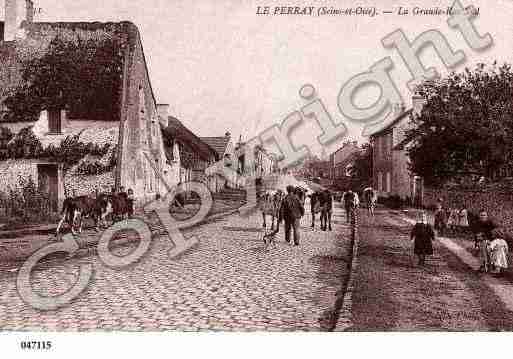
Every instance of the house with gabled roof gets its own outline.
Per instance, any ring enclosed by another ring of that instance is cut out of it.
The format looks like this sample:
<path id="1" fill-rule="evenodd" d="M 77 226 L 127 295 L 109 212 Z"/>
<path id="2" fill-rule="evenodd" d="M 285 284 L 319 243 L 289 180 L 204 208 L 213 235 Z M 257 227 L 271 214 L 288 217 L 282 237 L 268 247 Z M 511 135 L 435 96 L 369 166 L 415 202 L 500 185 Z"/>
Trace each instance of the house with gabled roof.
<path id="1" fill-rule="evenodd" d="M 422 178 L 416 175 L 410 171 L 409 166 L 408 146 L 410 145 L 405 133 L 412 128 L 412 121 L 413 117 L 419 115 L 425 103 L 425 99 L 418 95 L 414 95 L 412 101 L 412 108 L 406 110 L 402 104 L 396 104 L 393 109 L 394 113 L 394 118 L 387 126 L 370 135 L 370 143 L 372 147 L 373 162 L 372 166 L 373 170 L 373 187 L 377 190 L 379 197 L 386 197 L 397 196 L 404 200 L 409 200 L 418 204 L 422 202 L 424 184 Z"/>
<path id="2" fill-rule="evenodd" d="M 235 146 L 231 138 L 230 132 L 226 132 L 224 136 L 208 137 L 200 137 L 200 139 L 216 151 L 219 157 L 219 161 L 208 168 L 207 167 L 206 173 L 209 178 L 209 187 L 212 192 L 218 192 L 226 188 L 237 188 L 242 186 L 242 177 L 237 173 L 238 167 L 238 160 L 235 151 Z M 228 171 L 224 171 L 224 174 L 217 173 L 220 166 L 228 169 Z"/>
<path id="3" fill-rule="evenodd" d="M 192 181 L 204 183 L 208 183 L 208 179 L 205 172 L 207 168 L 221 158 L 218 152 L 188 129 L 181 121 L 174 117 L 168 115 L 168 105 L 159 105 L 159 110 L 165 150 L 166 156 L 168 163 L 179 162 L 181 170 L 180 177 L 180 181 L 184 183 Z"/>
<path id="4" fill-rule="evenodd" d="M 209 137 L 200 137 L 201 140 L 215 150 L 221 159 L 227 158 L 232 159 L 234 151 L 234 145 L 232 141 L 230 132 L 225 132 L 225 136 Z"/>
<path id="5" fill-rule="evenodd" d="M 343 145 L 330 155 L 329 164 L 330 162 L 329 178 L 335 182 L 343 180 L 350 176 L 353 168 L 356 157 L 362 150 L 358 145 L 357 141 L 347 141 L 342 144 Z"/>
<path id="6" fill-rule="evenodd" d="M 0 124 L 3 133 L 0 143 L 0 191 L 7 191 L 19 185 L 19 178 L 32 178 L 57 208 L 66 195 L 81 195 L 123 187 L 133 189 L 138 205 L 167 192 L 162 180 L 171 185 L 178 183 L 180 176 L 180 163 L 167 161 L 154 93 L 150 81 L 141 38 L 137 27 L 133 23 L 33 22 L 33 5 L 31 0 L 5 0 L 5 19 L 0 26 Z"/>

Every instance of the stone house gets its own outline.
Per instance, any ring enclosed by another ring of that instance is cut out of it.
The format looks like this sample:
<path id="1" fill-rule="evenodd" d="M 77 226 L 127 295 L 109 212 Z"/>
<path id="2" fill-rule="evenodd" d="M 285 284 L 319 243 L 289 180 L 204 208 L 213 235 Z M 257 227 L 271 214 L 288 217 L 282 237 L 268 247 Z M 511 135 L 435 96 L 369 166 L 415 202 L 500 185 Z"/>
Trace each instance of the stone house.
<path id="1" fill-rule="evenodd" d="M 378 192 L 379 196 L 384 197 L 397 196 L 404 200 L 414 201 L 419 204 L 422 202 L 424 184 L 422 178 L 410 172 L 409 165 L 408 148 L 409 144 L 405 138 L 406 131 L 411 128 L 411 121 L 413 117 L 419 115 L 426 100 L 420 96 L 415 95 L 412 100 L 412 108 L 407 110 L 401 105 L 394 106 L 395 119 L 385 128 L 371 135 L 370 140 L 373 156 L 373 186 Z"/>
<path id="2" fill-rule="evenodd" d="M 358 143 L 354 141 L 342 143 L 342 146 L 330 155 L 330 163 L 329 178 L 334 181 L 343 177 L 350 176 L 352 167 L 355 159 L 355 155 L 361 152 L 361 148 L 358 147 Z"/>
<path id="3" fill-rule="evenodd" d="M 185 126 L 182 122 L 175 118 L 167 115 L 167 109 L 164 108 L 165 105 L 159 105 L 160 118 L 162 131 L 164 139 L 164 146 L 168 163 L 171 164 L 175 162 L 180 163 L 180 182 L 185 183 L 190 181 L 207 183 L 207 178 L 205 172 L 207 168 L 220 159 L 218 152 L 204 142 Z"/>
<path id="4" fill-rule="evenodd" d="M 216 151 L 220 160 L 205 170 L 208 178 L 208 186 L 212 192 L 219 192 L 226 188 L 238 188 L 242 186 L 241 176 L 237 172 L 237 157 L 235 151 L 235 146 L 231 138 L 230 132 L 226 132 L 225 136 L 209 137 L 200 137 L 200 139 Z M 225 172 L 225 175 L 220 175 L 218 168 L 221 167 L 225 167 L 230 170 Z"/>
<path id="5" fill-rule="evenodd" d="M 0 126 L 6 134 L 0 142 L 0 193 L 20 186 L 20 178 L 33 178 L 42 192 L 47 193 L 57 209 L 66 195 L 92 194 L 96 191 L 110 191 L 112 187 L 133 188 L 137 205 L 167 191 L 161 179 L 171 184 L 179 183 L 180 162 L 167 163 L 155 97 L 151 85 L 140 35 L 136 26 L 130 22 L 108 23 L 61 22 L 49 23 L 33 22 L 33 5 L 31 0 L 5 0 L 5 20 L 0 27 L 3 31 L 0 37 Z"/>
<path id="6" fill-rule="evenodd" d="M 236 168 L 241 185 L 245 183 L 245 178 L 254 176 L 256 184 L 263 183 L 263 178 L 279 171 L 278 162 L 278 158 L 275 154 L 268 151 L 261 145 L 257 145 L 251 149 L 253 152 L 252 159 L 247 158 L 246 148 L 247 144 L 245 142 L 239 141 L 235 148 L 235 158 L 237 159 Z"/>

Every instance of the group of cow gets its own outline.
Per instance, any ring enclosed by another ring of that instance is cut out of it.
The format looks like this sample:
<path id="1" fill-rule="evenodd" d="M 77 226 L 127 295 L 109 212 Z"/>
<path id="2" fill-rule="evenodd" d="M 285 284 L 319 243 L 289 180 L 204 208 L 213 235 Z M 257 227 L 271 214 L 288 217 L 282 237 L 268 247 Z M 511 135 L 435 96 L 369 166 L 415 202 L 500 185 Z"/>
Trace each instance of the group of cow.
<path id="1" fill-rule="evenodd" d="M 107 220 L 109 217 L 112 223 L 125 219 L 133 214 L 133 208 L 134 204 L 133 193 L 130 189 L 127 194 L 121 186 L 119 192 L 113 189 L 111 193 L 98 193 L 93 196 L 87 195 L 83 195 L 71 197 L 67 197 L 63 202 L 62 212 L 61 213 L 62 217 L 57 227 L 56 234 L 58 236 L 64 223 L 67 223 L 70 228 L 73 235 L 77 234 L 76 229 L 81 234 L 84 219 L 88 218 L 94 221 L 94 228 L 99 231 L 99 226 L 108 227 Z"/>
<path id="2" fill-rule="evenodd" d="M 311 228 L 315 228 L 316 215 L 320 214 L 320 226 L 322 231 L 332 230 L 333 195 L 331 191 L 327 189 L 315 191 L 309 194 L 307 189 L 300 187 L 295 187 L 295 193 L 298 198 L 304 207 L 306 198 L 310 199 Z M 271 230 L 274 230 L 275 219 L 277 227 L 281 203 L 286 194 L 283 190 L 276 190 L 266 191 L 258 197 L 259 207 L 262 213 L 263 223 L 263 228 L 267 227 L 266 217 L 271 215 Z M 374 216 L 374 210 L 377 203 L 377 193 L 372 187 L 368 187 L 363 190 L 363 199 L 365 206 L 368 210 L 370 215 Z M 349 220 L 349 213 L 352 208 L 358 208 L 360 203 L 357 193 L 350 190 L 344 193 L 342 200 Z"/>

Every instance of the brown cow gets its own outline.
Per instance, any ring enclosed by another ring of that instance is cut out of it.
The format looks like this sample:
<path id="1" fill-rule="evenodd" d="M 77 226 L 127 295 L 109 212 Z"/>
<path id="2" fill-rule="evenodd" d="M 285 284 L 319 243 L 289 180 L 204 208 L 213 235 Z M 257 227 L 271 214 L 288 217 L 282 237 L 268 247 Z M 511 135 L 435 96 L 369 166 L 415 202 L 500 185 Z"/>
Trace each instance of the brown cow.
<path id="1" fill-rule="evenodd" d="M 57 227 L 56 235 L 58 235 L 64 222 L 67 222 L 71 229 L 72 234 L 76 236 L 75 227 L 76 225 L 80 234 L 82 231 L 83 219 L 87 217 L 93 219 L 97 231 L 101 221 L 105 226 L 105 218 L 112 210 L 112 203 L 108 195 L 100 194 L 97 198 L 83 195 L 84 196 L 69 197 L 64 200 L 61 214 L 63 215 Z"/>
<path id="2" fill-rule="evenodd" d="M 122 192 L 115 194 L 109 194 L 109 200 L 112 205 L 112 221 L 114 222 L 118 220 L 122 220 L 126 218 L 130 213 L 130 204 L 127 192 Z"/>

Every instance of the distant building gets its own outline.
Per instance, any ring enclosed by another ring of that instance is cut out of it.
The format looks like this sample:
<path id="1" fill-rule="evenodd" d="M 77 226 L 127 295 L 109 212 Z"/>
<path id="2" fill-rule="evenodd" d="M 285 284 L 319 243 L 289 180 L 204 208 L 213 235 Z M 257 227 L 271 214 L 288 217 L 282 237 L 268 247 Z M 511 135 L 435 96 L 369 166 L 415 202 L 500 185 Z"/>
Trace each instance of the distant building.
<path id="1" fill-rule="evenodd" d="M 210 190 L 214 192 L 218 192 L 226 188 L 237 188 L 242 186 L 241 180 L 236 172 L 237 170 L 237 159 L 235 153 L 235 146 L 231 138 L 230 132 L 226 132 L 225 136 L 211 137 L 200 137 L 200 139 L 216 151 L 219 157 L 219 161 L 208 168 L 207 167 L 206 173 L 209 178 Z M 221 174 L 215 169 L 220 167 L 219 166 L 228 168 L 230 170 L 225 172 L 225 174 L 228 178 Z"/>
<path id="2" fill-rule="evenodd" d="M 345 142 L 340 148 L 330 155 L 330 179 L 335 180 L 345 177 L 351 176 L 351 170 L 353 166 L 356 155 L 362 151 L 358 145 L 357 141 L 353 141 L 349 142 Z"/>
<path id="3" fill-rule="evenodd" d="M 245 149 L 246 143 L 242 142 L 238 142 L 235 148 L 235 156 L 237 159 L 237 165 L 236 169 L 238 174 L 242 176 L 253 176 L 257 178 L 273 173 L 277 171 L 277 156 L 269 152 L 263 146 L 256 146 L 252 149 L 253 153 L 252 163 L 247 157 L 246 148 Z"/>
<path id="4" fill-rule="evenodd" d="M 180 182 L 184 183 L 189 181 L 200 182 L 207 184 L 208 180 L 205 172 L 208 167 L 220 159 L 218 152 L 198 137 L 177 119 L 171 116 L 167 116 L 167 105 L 159 105 L 159 111 L 162 115 L 161 119 L 161 123 L 167 160 L 169 164 L 176 162 L 180 164 Z"/>
<path id="5" fill-rule="evenodd" d="M 396 105 L 394 108 L 395 114 L 395 119 L 389 126 L 370 136 L 370 140 L 373 150 L 373 185 L 376 189 L 380 197 L 398 196 L 403 199 L 409 199 L 418 203 L 422 203 L 423 191 L 423 182 L 422 178 L 410 172 L 409 167 L 409 158 L 407 152 L 409 144 L 405 138 L 406 131 L 411 128 L 411 124 L 412 116 L 419 115 L 426 100 L 420 96 L 414 95 L 412 103 L 412 109 L 405 110 L 403 106 Z"/>

